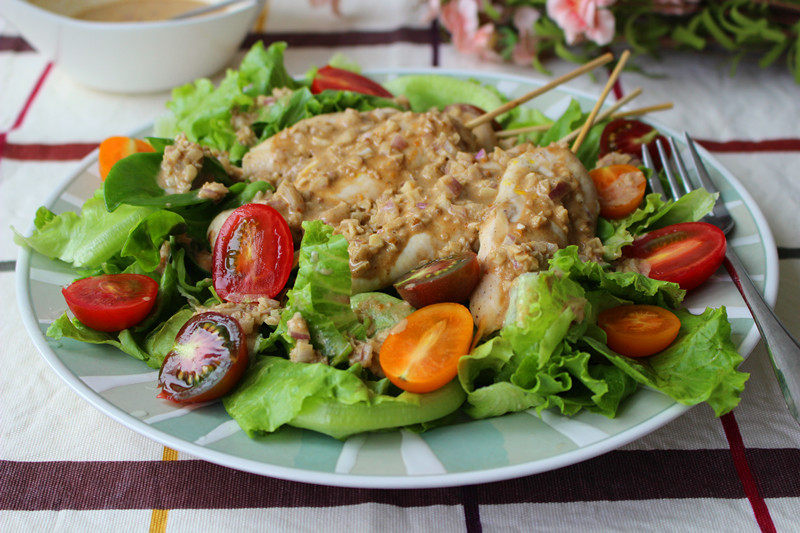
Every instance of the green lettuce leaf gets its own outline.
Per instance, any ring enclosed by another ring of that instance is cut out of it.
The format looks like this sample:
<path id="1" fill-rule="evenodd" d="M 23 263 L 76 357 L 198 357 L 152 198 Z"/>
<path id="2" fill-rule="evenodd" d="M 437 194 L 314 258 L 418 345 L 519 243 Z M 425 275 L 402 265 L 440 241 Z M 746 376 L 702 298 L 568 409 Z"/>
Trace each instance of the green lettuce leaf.
<path id="1" fill-rule="evenodd" d="M 103 199 L 103 188 L 84 203 L 80 214 L 69 212 L 57 215 L 42 207 L 37 213 L 34 232 L 29 238 L 16 233 L 15 242 L 20 245 L 26 245 L 47 257 L 61 260 L 78 268 L 97 268 L 114 258 L 129 258 L 121 264 L 126 265 L 132 261 L 141 262 L 143 270 L 152 270 L 152 265 L 158 263 L 158 249 L 167 236 L 180 228 L 182 221 L 165 211 L 149 207 L 121 206 L 112 213 L 107 211 Z"/>
<path id="2" fill-rule="evenodd" d="M 173 90 L 172 99 L 167 104 L 170 114 L 158 121 L 156 125 L 157 135 L 164 137 L 172 137 L 183 131 L 190 140 L 228 153 L 231 161 L 239 162 L 249 148 L 239 143 L 231 121 L 232 113 L 236 110 L 248 111 L 254 109 L 258 95 L 271 95 L 275 88 L 293 89 L 292 93 L 281 97 L 275 104 L 257 109 L 258 114 L 253 129 L 260 141 L 305 118 L 352 108 L 365 111 L 381 107 L 399 107 L 396 103 L 389 99 L 343 91 L 325 91 L 315 96 L 304 86 L 290 77 L 284 66 L 283 55 L 287 44 L 282 42 L 274 43 L 265 49 L 262 42 L 257 42 L 246 54 L 238 70 L 228 70 L 225 77 L 217 88 L 209 79 L 201 79 Z"/>
<path id="3" fill-rule="evenodd" d="M 675 342 L 665 350 L 648 358 L 633 359 L 617 354 L 607 347 L 602 330 L 596 329 L 593 337 L 584 337 L 585 343 L 635 380 L 662 392 L 682 404 L 691 405 L 707 402 L 719 417 L 736 407 L 749 374 L 735 370 L 743 359 L 731 341 L 731 329 L 724 306 L 716 309 L 707 309 L 702 315 L 693 315 L 685 310 L 675 311 L 681 322 L 681 329 Z"/>
<path id="4" fill-rule="evenodd" d="M 160 282 L 154 307 L 143 321 L 128 329 L 112 333 L 96 331 L 83 324 L 75 318 L 71 318 L 65 313 L 50 325 L 46 334 L 54 339 L 69 338 L 96 344 L 109 344 L 136 358 L 144 361 L 151 367 L 158 368 L 174 342 L 175 336 L 182 325 L 195 313 L 186 306 L 186 300 L 182 286 L 193 289 L 193 294 L 200 295 L 207 291 L 210 281 L 202 280 L 193 286 L 186 271 L 184 249 L 174 247 L 173 241 L 172 250 L 161 274 L 151 271 L 143 271 L 135 262 L 127 267 L 124 272 L 148 275 Z M 104 265 L 105 269 L 100 269 L 97 273 L 119 273 L 110 265 Z"/>
<path id="5" fill-rule="evenodd" d="M 65 313 L 51 323 L 45 334 L 53 339 L 69 338 L 93 344 L 107 344 L 115 347 L 137 359 L 147 361 L 150 357 L 140 346 L 128 329 L 113 333 L 101 332 L 88 327 L 75 318 L 72 319 Z"/>
<path id="6" fill-rule="evenodd" d="M 362 380 L 360 367 L 356 366 L 343 370 L 320 364 L 293 363 L 283 358 L 267 356 L 260 359 L 248 370 L 237 388 L 223 399 L 223 406 L 249 436 L 276 431 L 284 423 L 310 429 L 341 439 L 356 433 L 398 427 L 431 421 L 443 417 L 456 410 L 463 403 L 465 394 L 456 381 L 430 394 L 413 394 L 405 392 L 396 397 L 377 393 L 369 383 Z"/>
<path id="7" fill-rule="evenodd" d="M 322 114 L 338 112 L 351 108 L 360 111 L 367 111 L 382 107 L 390 107 L 399 108 L 398 104 L 389 99 L 347 91 L 341 91 L 327 90 L 315 95 L 309 89 L 304 87 L 280 98 L 273 105 L 261 108 L 258 116 L 252 127 L 257 134 L 260 141 L 270 137 L 276 133 L 295 124 L 301 120 Z M 231 160 L 237 160 L 245 153 L 238 149 L 231 153 Z"/>
<path id="8" fill-rule="evenodd" d="M 459 103 L 471 104 L 488 111 L 497 107 L 506 101 L 497 91 L 476 81 L 459 79 L 449 76 L 431 74 L 409 75 L 397 77 L 383 84 L 386 89 L 396 95 L 403 95 L 408 99 L 412 112 L 425 112 L 433 108 L 443 109 L 447 105 Z"/>
<path id="9" fill-rule="evenodd" d="M 610 351 L 605 344 L 605 334 L 596 324 L 597 314 L 606 308 L 633 303 L 643 303 L 675 308 L 685 293 L 674 284 L 653 280 L 636 273 L 619 273 L 607 270 L 597 263 L 580 261 L 574 246 L 555 253 L 548 271 L 521 275 L 512 287 L 508 312 L 498 336 L 479 346 L 459 362 L 459 380 L 468 395 L 466 413 L 476 419 L 529 408 L 556 408 L 563 415 L 571 415 L 585 409 L 614 417 L 622 401 L 635 390 L 638 382 L 662 391 L 681 403 L 692 404 L 707 401 L 719 415 L 731 409 L 737 402 L 747 376 L 735 370 L 741 360 L 730 340 L 730 327 L 724 309 L 710 309 L 697 317 L 684 310 L 676 311 L 682 325 L 678 340 L 661 353 L 647 359 L 630 359 Z"/>
<path id="10" fill-rule="evenodd" d="M 647 232 L 680 222 L 692 222 L 699 221 L 712 210 L 718 195 L 709 193 L 704 189 L 697 189 L 675 201 L 671 200 L 664 201 L 658 193 L 651 193 L 645 198 L 644 205 L 623 219 L 611 220 L 600 218 L 598 222 L 597 233 L 604 245 L 604 258 L 608 261 L 620 258 L 623 247 L 633 242 L 634 238 Z"/>
<path id="11" fill-rule="evenodd" d="M 350 307 L 351 277 L 349 265 L 348 242 L 342 235 L 334 235 L 331 227 L 320 221 L 304 221 L 303 226 L 304 234 L 299 252 L 297 277 L 294 285 L 287 295 L 287 304 L 274 335 L 281 338 L 289 350 L 297 343 L 287 332 L 287 321 L 299 312 L 308 325 L 312 344 L 318 351 L 329 358 L 334 365 L 344 361 L 353 349 L 346 335 L 364 339 L 366 330 Z"/>
<path id="12" fill-rule="evenodd" d="M 556 252 L 550 262 L 550 268 L 565 274 L 571 279 L 579 283 L 587 290 L 597 290 L 634 303 L 656 305 L 664 307 L 675 308 L 683 299 L 686 293 L 677 284 L 664 281 L 655 280 L 634 272 L 617 272 L 604 268 L 601 264 L 590 261 L 584 262 L 579 259 L 576 246 L 570 246 Z"/>
<path id="13" fill-rule="evenodd" d="M 231 122 L 231 113 L 236 108 L 247 109 L 253 105 L 258 95 L 270 95 L 273 89 L 285 87 L 293 89 L 299 86 L 288 74 L 283 63 L 283 54 L 287 43 L 273 43 L 268 49 L 264 49 L 263 43 L 259 41 L 248 52 L 243 59 L 239 70 L 228 70 L 225 77 L 217 88 L 209 79 L 201 79 L 173 90 L 171 99 L 167 106 L 171 113 L 156 124 L 157 136 L 172 137 L 183 131 L 191 141 L 224 151 L 230 151 L 237 143 L 236 134 Z"/>
<path id="14" fill-rule="evenodd" d="M 113 211 L 123 204 L 167 208 L 213 203 L 212 199 L 200 197 L 198 188 L 187 192 L 167 194 L 157 182 L 164 153 L 154 152 L 146 152 L 133 154 L 117 162 L 110 170 L 103 187 L 106 206 L 109 211 Z M 208 178 L 232 186 L 232 182 L 216 159 L 205 157 L 197 178 L 203 180 Z"/>
<path id="15" fill-rule="evenodd" d="M 554 408 L 564 415 L 571 416 L 584 409 L 611 417 L 615 416 L 621 402 L 637 388 L 636 381 L 614 366 L 592 358 L 590 354 L 572 347 L 563 341 L 541 368 L 520 364 L 526 358 L 515 353 L 510 344 L 503 337 L 496 337 L 477 348 L 459 361 L 459 381 L 467 393 L 467 404 L 463 409 L 472 418 L 485 418 L 532 408 L 538 411 L 549 408 Z"/>
<path id="16" fill-rule="evenodd" d="M 350 305 L 358 320 L 366 326 L 368 335 L 372 336 L 376 333 L 396 325 L 414 311 L 413 307 L 403 300 L 380 292 L 368 292 L 354 295 L 350 297 Z"/>

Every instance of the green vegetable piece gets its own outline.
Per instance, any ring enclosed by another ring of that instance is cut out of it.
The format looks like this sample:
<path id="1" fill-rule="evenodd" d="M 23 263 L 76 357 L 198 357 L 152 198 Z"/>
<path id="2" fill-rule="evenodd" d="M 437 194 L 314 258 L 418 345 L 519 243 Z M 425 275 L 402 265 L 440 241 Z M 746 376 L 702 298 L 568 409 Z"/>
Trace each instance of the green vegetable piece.
<path id="1" fill-rule="evenodd" d="M 410 75 L 397 77 L 383 84 L 386 89 L 396 95 L 404 95 L 409 101 L 412 111 L 419 112 L 425 112 L 432 108 L 442 109 L 446 106 L 451 104 L 462 103 L 474 105 L 486 111 L 490 111 L 505 102 L 495 91 L 482 85 L 476 81 L 464 80 L 442 75 L 426 74 L 424 75 Z"/>
<path id="2" fill-rule="evenodd" d="M 230 416 L 251 436 L 274 431 L 284 424 L 310 429 L 341 439 L 356 433 L 398 427 L 435 420 L 455 411 L 463 403 L 465 395 L 458 383 L 454 382 L 437 391 L 424 395 L 403 393 L 396 397 L 375 393 L 355 372 L 336 369 L 326 365 L 295 363 L 276 357 L 264 357 L 248 370 L 237 388 L 222 401 Z"/>
<path id="3" fill-rule="evenodd" d="M 403 300 L 381 292 L 369 292 L 353 295 L 350 299 L 350 306 L 360 321 L 368 326 L 368 332 L 371 336 L 378 332 L 394 326 L 414 311 L 413 307 Z"/>
<path id="4" fill-rule="evenodd" d="M 644 205 L 623 219 L 617 220 L 608 220 L 600 218 L 598 222 L 597 234 L 604 244 L 604 258 L 609 261 L 619 258 L 623 247 L 633 242 L 634 238 L 650 231 L 681 222 L 695 222 L 700 220 L 712 210 L 718 195 L 709 193 L 704 189 L 697 189 L 683 196 L 678 201 L 668 200 L 662 200 L 660 194 L 652 193 L 646 196 Z"/>
<path id="5" fill-rule="evenodd" d="M 19 245 L 26 245 L 45 256 L 63 261 L 79 268 L 96 268 L 115 257 L 119 257 L 120 251 L 127 248 L 128 257 L 140 257 L 136 247 L 150 249 L 161 245 L 160 239 L 147 244 L 141 240 L 145 236 L 139 232 L 134 232 L 139 224 L 157 211 L 153 208 L 130 206 L 122 206 L 111 214 L 106 210 L 103 199 L 103 188 L 84 203 L 80 214 L 68 211 L 57 216 L 42 206 L 37 213 L 35 221 L 36 228 L 30 237 L 25 237 L 15 232 L 15 242 Z M 146 235 L 159 237 L 160 231 L 152 232 L 148 230 L 141 230 Z M 133 232 L 133 239 L 139 244 L 126 244 Z M 142 251 L 142 257 L 147 256 L 146 263 L 153 257 Z"/>
<path id="6" fill-rule="evenodd" d="M 598 263 L 590 261 L 585 262 L 581 261 L 578 255 L 576 246 L 570 246 L 556 252 L 550 262 L 551 270 L 559 271 L 567 275 L 570 279 L 580 282 L 581 286 L 588 290 L 599 290 L 618 298 L 641 304 L 648 304 L 671 308 L 675 308 L 684 298 L 686 291 L 682 290 L 677 284 L 665 281 L 655 280 L 634 272 L 617 272 L 609 270 Z"/>
<path id="7" fill-rule="evenodd" d="M 615 353 L 605 345 L 605 335 L 598 329 L 593 337 L 587 337 L 583 340 L 595 351 L 603 356 L 638 382 L 660 391 L 682 404 L 691 405 L 707 402 L 719 417 L 736 407 L 749 374 L 735 370 L 743 359 L 731 341 L 731 329 L 724 306 L 716 309 L 709 308 L 702 315 L 693 315 L 685 310 L 675 311 L 682 324 L 677 340 L 664 351 L 647 358 L 632 359 Z"/>
<path id="8" fill-rule="evenodd" d="M 287 322 L 299 311 L 309 327 L 312 345 L 335 364 L 342 363 L 353 350 L 346 334 L 359 338 L 365 338 L 365 328 L 350 307 L 351 278 L 347 240 L 341 235 L 333 235 L 333 228 L 320 221 L 307 221 L 303 223 L 304 234 L 299 252 L 297 277 L 294 285 L 287 295 L 287 304 L 274 335 L 281 338 L 289 350 L 297 343 L 288 333 Z"/>

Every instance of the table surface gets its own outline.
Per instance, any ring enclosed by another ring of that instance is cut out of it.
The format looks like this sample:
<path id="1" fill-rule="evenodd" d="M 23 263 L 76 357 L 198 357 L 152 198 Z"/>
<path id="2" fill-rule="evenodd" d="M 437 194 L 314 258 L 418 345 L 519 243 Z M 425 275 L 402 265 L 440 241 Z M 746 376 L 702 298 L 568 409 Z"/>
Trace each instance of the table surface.
<path id="1" fill-rule="evenodd" d="M 719 420 L 707 406 L 698 407 L 659 430 L 619 450 L 572 467 L 500 483 L 435 490 L 356 490 L 309 485 L 256 476 L 216 466 L 164 447 L 133 432 L 101 414 L 71 391 L 40 358 L 22 325 L 14 291 L 15 248 L 9 227 L 27 228 L 37 207 L 104 137 L 134 130 L 161 114 L 169 93 L 121 96 L 101 93 L 79 86 L 26 43 L 9 22 L 0 18 L 0 300 L 4 307 L 0 324 L 0 362 L 5 369 L 0 377 L 0 529 L 7 530 L 188 531 L 268 528 L 282 530 L 363 530 L 402 531 L 410 528 L 461 531 L 520 529 L 528 531 L 617 530 L 798 530 L 800 517 L 800 427 L 787 412 L 763 346 L 759 345 L 741 368 L 752 374 L 739 407 Z M 691 132 L 742 181 L 766 215 L 779 247 L 780 285 L 776 311 L 793 333 L 800 334 L 800 234 L 797 230 L 800 201 L 800 87 L 781 66 L 763 70 L 745 60 L 732 78 L 725 56 L 669 53 L 659 63 L 643 56 L 636 61 L 655 77 L 624 73 L 622 91 L 639 86 L 645 90 L 636 105 L 675 101 L 675 109 L 657 116 L 666 125 Z M 269 42 L 280 39 L 290 42 L 286 57 L 290 71 L 299 74 L 340 51 L 366 68 L 436 66 L 516 73 L 540 79 L 544 76 L 529 68 L 483 62 L 458 53 L 451 45 L 439 43 L 423 8 L 415 2 L 342 2 L 342 18 L 293 0 L 272 0 L 266 33 L 254 36 Z M 582 77 L 570 85 L 598 95 L 605 78 Z M 547 65 L 557 75 L 575 67 L 556 59 Z"/>

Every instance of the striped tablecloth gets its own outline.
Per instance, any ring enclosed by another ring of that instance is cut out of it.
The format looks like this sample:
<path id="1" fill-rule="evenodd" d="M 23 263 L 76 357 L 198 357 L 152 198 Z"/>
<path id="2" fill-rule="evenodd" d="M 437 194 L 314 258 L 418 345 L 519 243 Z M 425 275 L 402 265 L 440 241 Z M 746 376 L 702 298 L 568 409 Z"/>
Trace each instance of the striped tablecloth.
<path id="1" fill-rule="evenodd" d="M 648 436 L 614 452 L 571 467 L 506 482 L 436 490 L 356 490 L 301 484 L 238 472 L 177 453 L 128 430 L 85 403 L 48 368 L 23 330 L 14 292 L 15 249 L 8 226 L 27 228 L 34 212 L 66 174 L 105 137 L 134 130 L 162 112 L 168 93 L 139 96 L 106 95 L 78 86 L 29 46 L 8 21 L 0 20 L 0 303 L 0 531 L 56 530 L 177 531 L 265 529 L 346 531 L 469 530 L 652 530 L 697 531 L 800 530 L 800 428 L 787 413 L 763 346 L 759 346 L 742 367 L 752 374 L 739 408 L 719 420 L 703 405 Z M 800 234 L 798 230 L 800 199 L 800 88 L 782 68 L 764 70 L 745 62 L 731 78 L 723 58 L 712 55 L 670 54 L 659 63 L 640 62 L 661 78 L 624 74 L 620 90 L 643 86 L 642 106 L 672 99 L 677 108 L 657 118 L 677 130 L 690 129 L 745 185 L 765 212 L 778 243 L 781 275 L 777 311 L 795 334 L 800 333 Z M 343 1 L 341 19 L 296 0 L 272 0 L 267 32 L 247 38 L 290 42 L 287 59 L 291 71 L 301 74 L 311 64 L 323 65 L 334 52 L 342 52 L 366 67 L 431 66 L 505 71 L 540 77 L 534 70 L 476 61 L 439 42 L 437 29 L 424 19 L 425 8 L 414 2 Z M 601 84 L 585 76 L 571 85 L 598 94 Z M 558 61 L 548 64 L 556 74 L 568 71 L 573 66 Z"/>

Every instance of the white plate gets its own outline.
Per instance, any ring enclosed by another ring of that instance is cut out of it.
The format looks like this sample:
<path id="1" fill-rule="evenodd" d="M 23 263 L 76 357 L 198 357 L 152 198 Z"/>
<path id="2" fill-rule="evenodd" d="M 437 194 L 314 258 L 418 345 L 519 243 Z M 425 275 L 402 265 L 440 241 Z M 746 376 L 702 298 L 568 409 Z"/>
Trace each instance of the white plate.
<path id="1" fill-rule="evenodd" d="M 65 382 L 95 407 L 128 427 L 167 446 L 212 462 L 259 474 L 311 483 L 370 488 L 415 488 L 449 486 L 495 481 L 541 472 L 580 462 L 617 448 L 659 428 L 689 409 L 656 392 L 641 388 L 622 407 L 614 420 L 586 412 L 570 419 L 547 412 L 541 418 L 526 412 L 439 428 L 418 435 L 404 430 L 351 437 L 345 443 L 308 431 L 288 427 L 259 439 L 248 439 L 218 403 L 194 409 L 179 408 L 155 398 L 156 373 L 146 365 L 110 347 L 65 340 L 54 341 L 44 336 L 48 324 L 66 309 L 59 288 L 73 279 L 68 266 L 22 249 L 17 263 L 17 294 L 26 329 L 42 355 Z M 775 303 L 778 282 L 778 264 L 775 243 L 763 215 L 743 186 L 706 151 L 700 152 L 736 222 L 736 229 L 727 242 L 737 251 L 769 302 Z M 691 310 L 726 304 L 734 331 L 734 339 L 743 355 L 748 355 L 758 341 L 758 332 L 733 283 L 722 270 L 686 300 Z M 71 174 L 45 204 L 56 212 L 78 209 L 99 185 L 95 152 L 86 157 L 77 172 Z M 436 72 L 493 84 L 510 97 L 519 96 L 540 84 L 519 76 L 435 70 L 392 70 L 373 73 L 379 81 L 399 74 Z M 594 97 L 562 86 L 530 102 L 552 116 L 561 112 L 572 97 L 588 109 L 594 102 Z M 656 124 L 661 131 L 680 140 L 676 132 Z"/>

